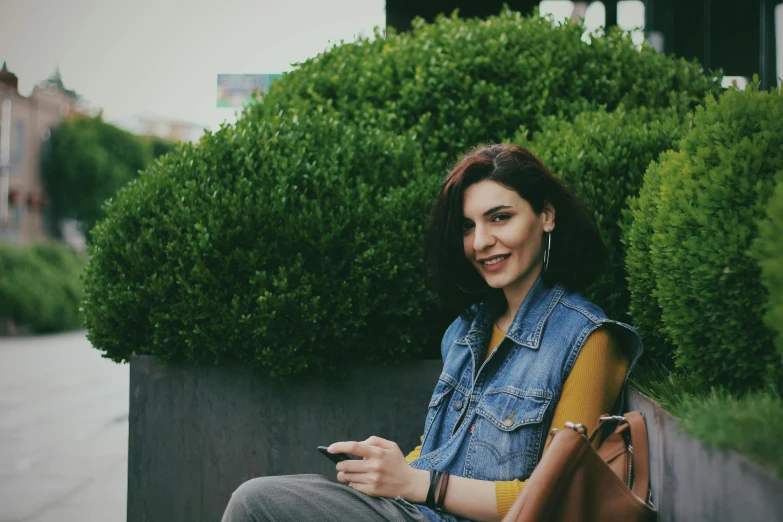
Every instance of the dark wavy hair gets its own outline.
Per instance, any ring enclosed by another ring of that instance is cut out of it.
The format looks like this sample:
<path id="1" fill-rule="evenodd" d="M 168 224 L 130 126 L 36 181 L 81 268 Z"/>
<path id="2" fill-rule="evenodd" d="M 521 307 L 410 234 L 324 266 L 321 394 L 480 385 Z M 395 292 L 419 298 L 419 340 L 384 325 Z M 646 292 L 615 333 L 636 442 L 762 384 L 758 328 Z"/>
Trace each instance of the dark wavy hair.
<path id="1" fill-rule="evenodd" d="M 425 248 L 428 281 L 438 295 L 441 304 L 449 308 L 462 310 L 490 296 L 493 291 L 466 258 L 463 245 L 463 202 L 465 190 L 472 185 L 484 180 L 491 180 L 515 191 L 528 202 L 536 214 L 541 214 L 547 201 L 555 208 L 555 228 L 552 234 L 549 266 L 542 276 L 547 287 L 560 283 L 573 290 L 580 290 L 591 283 L 600 273 L 606 260 L 607 253 L 592 212 L 531 152 L 517 145 L 495 144 L 476 149 L 465 155 L 450 172 L 443 183 L 431 218 Z"/>

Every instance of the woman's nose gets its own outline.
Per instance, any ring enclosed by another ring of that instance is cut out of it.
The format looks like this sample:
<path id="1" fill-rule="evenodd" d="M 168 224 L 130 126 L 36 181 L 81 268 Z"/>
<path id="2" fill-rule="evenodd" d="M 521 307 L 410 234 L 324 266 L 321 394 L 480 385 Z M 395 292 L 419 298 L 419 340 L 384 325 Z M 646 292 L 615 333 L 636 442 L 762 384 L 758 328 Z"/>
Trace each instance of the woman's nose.
<path id="1" fill-rule="evenodd" d="M 473 246 L 475 251 L 481 251 L 486 249 L 494 245 L 495 239 L 493 235 L 484 227 L 480 225 L 475 225 Z"/>

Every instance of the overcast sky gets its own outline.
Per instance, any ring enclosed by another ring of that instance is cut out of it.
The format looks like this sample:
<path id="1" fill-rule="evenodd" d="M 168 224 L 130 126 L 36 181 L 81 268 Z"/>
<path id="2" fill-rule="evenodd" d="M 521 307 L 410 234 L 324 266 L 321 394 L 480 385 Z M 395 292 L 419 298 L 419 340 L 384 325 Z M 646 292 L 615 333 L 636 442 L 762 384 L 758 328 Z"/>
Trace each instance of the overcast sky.
<path id="1" fill-rule="evenodd" d="M 58 64 L 66 86 L 77 91 L 90 103 L 103 108 L 106 120 L 130 127 L 137 116 L 144 116 L 186 120 L 213 129 L 225 120 L 234 121 L 234 109 L 216 109 L 216 82 L 218 73 L 278 73 L 291 70 L 291 64 L 316 55 L 342 39 L 350 41 L 358 34 L 371 35 L 375 26 L 385 26 L 385 0 L 340 0 L 328 2 L 321 0 L 192 0 L 178 2 L 167 0 L 0 0 L 0 61 L 7 61 L 9 69 L 18 76 L 20 94 L 29 95 L 34 85 L 49 76 Z M 644 9 L 641 2 L 621 2 L 618 16 L 620 24 L 628 29 L 643 23 Z M 542 2 L 542 11 L 549 11 L 557 17 L 570 15 L 572 2 Z M 603 24 L 603 5 L 596 3 L 586 13 L 586 26 L 593 27 Z M 783 38 L 783 4 L 777 10 L 779 43 Z M 783 52 L 778 55 L 779 68 L 783 70 Z"/>
<path id="2" fill-rule="evenodd" d="M 216 109 L 216 78 L 218 73 L 277 73 L 291 70 L 291 64 L 316 55 L 341 39 L 352 40 L 359 33 L 371 35 L 374 26 L 385 26 L 385 0 L 341 0 L 334 2 L 319 0 L 236 0 L 175 2 L 171 0 L 0 0 L 0 62 L 7 61 L 9 69 L 19 77 L 19 92 L 28 96 L 34 85 L 47 77 L 59 66 L 65 85 L 75 90 L 92 104 L 103 107 L 106 119 L 115 122 L 131 121 L 138 115 L 187 120 L 213 129 L 226 119 L 233 120 L 233 109 Z"/>

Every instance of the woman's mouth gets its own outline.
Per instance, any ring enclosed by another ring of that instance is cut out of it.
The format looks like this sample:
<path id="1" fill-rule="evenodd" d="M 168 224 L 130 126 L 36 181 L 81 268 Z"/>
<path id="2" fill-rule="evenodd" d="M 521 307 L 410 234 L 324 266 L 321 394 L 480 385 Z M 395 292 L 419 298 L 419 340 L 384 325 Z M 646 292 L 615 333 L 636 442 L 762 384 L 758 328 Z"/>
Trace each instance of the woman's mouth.
<path id="1" fill-rule="evenodd" d="M 501 256 L 495 257 L 486 261 L 480 261 L 482 268 L 487 271 L 492 272 L 500 270 L 506 263 L 510 255 L 505 255 Z"/>

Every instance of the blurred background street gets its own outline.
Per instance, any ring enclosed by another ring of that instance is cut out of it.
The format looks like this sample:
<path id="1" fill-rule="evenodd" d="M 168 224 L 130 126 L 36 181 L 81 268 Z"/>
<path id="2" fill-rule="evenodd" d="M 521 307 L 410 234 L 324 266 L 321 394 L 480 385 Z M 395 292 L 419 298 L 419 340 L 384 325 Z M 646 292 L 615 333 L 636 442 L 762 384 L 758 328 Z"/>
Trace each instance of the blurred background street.
<path id="1" fill-rule="evenodd" d="M 116 521 L 125 520 L 126 505 L 129 371 L 127 365 L 119 365 L 101 357 L 101 353 L 92 348 L 83 331 L 62 334 L 16 338 L 0 338 L 0 507 L 0 522 L 63 522 Z"/>

